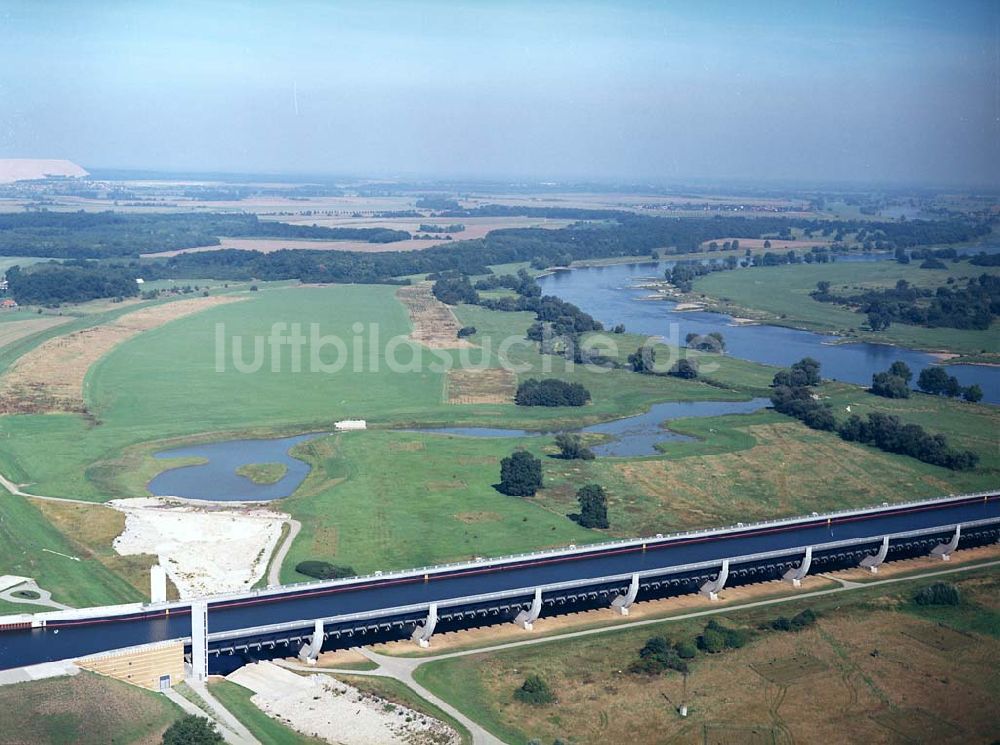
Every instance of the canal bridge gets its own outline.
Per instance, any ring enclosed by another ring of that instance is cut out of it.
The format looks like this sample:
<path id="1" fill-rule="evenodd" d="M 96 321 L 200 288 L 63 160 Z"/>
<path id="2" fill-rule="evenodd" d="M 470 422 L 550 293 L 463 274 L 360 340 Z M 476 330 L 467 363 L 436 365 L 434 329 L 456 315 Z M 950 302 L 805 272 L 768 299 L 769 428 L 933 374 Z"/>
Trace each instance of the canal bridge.
<path id="1" fill-rule="evenodd" d="M 698 592 L 714 600 L 725 587 L 781 580 L 796 586 L 806 575 L 861 566 L 875 573 L 884 562 L 929 555 L 947 560 L 955 550 L 996 543 L 1000 537 L 1000 492 L 987 492 L 726 527 L 558 549 L 330 581 L 312 582 L 183 601 L 115 606 L 0 617 L 0 670 L 71 659 L 167 641 L 182 642 L 195 677 L 232 670 L 249 660 L 295 655 L 314 660 L 320 651 L 408 638 L 425 647 L 435 632 L 514 622 L 529 629 L 539 617 L 602 607 L 624 615 L 635 602 Z"/>

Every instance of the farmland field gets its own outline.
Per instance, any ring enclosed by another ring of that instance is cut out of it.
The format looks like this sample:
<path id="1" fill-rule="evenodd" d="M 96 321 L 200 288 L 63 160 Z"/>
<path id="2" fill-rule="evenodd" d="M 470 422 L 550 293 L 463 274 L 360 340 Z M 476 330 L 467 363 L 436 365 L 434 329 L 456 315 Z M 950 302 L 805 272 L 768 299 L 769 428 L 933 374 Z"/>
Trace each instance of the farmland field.
<path id="1" fill-rule="evenodd" d="M 533 738 L 584 743 L 604 742 L 620 729 L 635 743 L 768 742 L 839 742 L 848 727 L 868 742 L 922 742 L 929 731 L 943 743 L 991 742 L 1000 734 L 991 705 L 997 694 L 995 677 L 981 675 L 1000 651 L 996 572 L 984 570 L 956 582 L 964 600 L 947 623 L 954 644 L 947 650 L 929 642 L 939 620 L 909 599 L 928 580 L 918 580 L 887 590 L 872 588 L 837 596 L 758 609 L 727 612 L 720 617 L 724 625 L 743 629 L 754 637 L 745 647 L 715 654 L 697 653 L 685 689 L 680 675 L 674 671 L 652 676 L 626 672 L 647 639 L 658 634 L 677 640 L 695 640 L 707 619 L 669 621 L 647 627 L 427 663 L 416 672 L 419 681 L 508 742 L 522 745 Z M 532 672 L 543 676 L 556 696 L 557 705 L 533 706 L 515 701 L 512 693 Z M 780 615 L 789 617 L 808 607 L 820 614 L 817 625 L 799 632 L 762 631 L 758 628 Z M 968 627 L 977 617 L 993 618 L 993 626 Z M 686 720 L 675 713 L 681 701 L 689 706 Z"/>

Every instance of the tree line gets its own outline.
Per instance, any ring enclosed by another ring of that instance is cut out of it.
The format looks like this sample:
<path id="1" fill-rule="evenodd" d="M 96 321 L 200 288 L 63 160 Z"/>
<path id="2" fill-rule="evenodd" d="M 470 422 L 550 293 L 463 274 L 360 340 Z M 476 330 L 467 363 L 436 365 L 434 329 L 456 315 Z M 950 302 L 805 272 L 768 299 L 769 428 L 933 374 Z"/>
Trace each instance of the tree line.
<path id="1" fill-rule="evenodd" d="M 905 424 L 896 416 L 878 412 L 868 413 L 866 420 L 853 413 L 845 422 L 838 423 L 829 404 L 820 400 L 810 388 L 820 383 L 820 363 L 812 358 L 806 358 L 775 375 L 771 397 L 774 410 L 800 420 L 812 429 L 835 432 L 845 441 L 866 444 L 888 452 L 909 456 L 924 462 L 955 470 L 972 470 L 978 465 L 979 456 L 971 450 L 958 450 L 950 447 L 945 436 L 941 434 L 929 434 L 918 424 Z"/>
<path id="2" fill-rule="evenodd" d="M 351 240 L 387 243 L 410 239 L 409 232 L 382 228 L 333 228 L 314 225 L 299 225 L 259 219 L 255 214 L 191 214 L 127 214 L 111 212 L 52 212 L 42 211 L 0 215 L 0 255 L 52 258 L 91 259 L 137 257 L 141 254 L 220 245 L 219 236 L 300 239 Z"/>
<path id="3" fill-rule="evenodd" d="M 51 262 L 36 264 L 23 269 L 19 266 L 14 266 L 7 270 L 8 291 L 19 304 L 53 306 L 71 302 L 75 303 L 104 298 L 122 298 L 138 296 L 139 288 L 135 276 L 127 267 L 102 265 L 95 262 L 74 261 L 65 263 Z"/>

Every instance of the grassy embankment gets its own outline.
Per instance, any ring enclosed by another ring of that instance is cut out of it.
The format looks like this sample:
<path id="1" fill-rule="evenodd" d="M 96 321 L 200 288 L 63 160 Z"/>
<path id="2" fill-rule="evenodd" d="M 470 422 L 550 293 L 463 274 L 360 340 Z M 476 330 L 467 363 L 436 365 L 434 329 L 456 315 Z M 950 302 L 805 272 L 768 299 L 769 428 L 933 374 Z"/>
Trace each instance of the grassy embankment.
<path id="1" fill-rule="evenodd" d="M 894 261 L 876 262 L 841 262 L 833 264 L 806 264 L 775 267 L 756 267 L 746 270 L 719 272 L 697 279 L 690 299 L 704 301 L 708 295 L 709 308 L 741 317 L 749 317 L 775 324 L 797 327 L 828 334 L 839 334 L 849 338 L 973 356 L 977 360 L 1000 360 L 1000 324 L 994 322 L 990 329 L 981 331 L 946 328 L 928 328 L 894 323 L 887 331 L 874 333 L 862 328 L 867 322 L 864 315 L 835 304 L 817 302 L 808 295 L 820 280 L 830 281 L 832 293 L 852 294 L 860 289 L 892 287 L 901 278 L 915 286 L 931 288 L 945 286 L 948 278 L 953 277 L 960 281 L 986 273 L 997 274 L 1000 270 L 994 267 L 977 267 L 965 262 L 953 264 L 942 270 L 919 269 L 919 262 L 902 265 Z"/>
<path id="2" fill-rule="evenodd" d="M 45 743 L 51 745 L 97 745 L 159 742 L 163 733 L 172 722 L 182 716 L 182 711 L 162 695 L 89 672 L 80 672 L 77 676 L 48 679 L 0 687 L 0 743 Z"/>
<path id="3" fill-rule="evenodd" d="M 634 743 L 729 741 L 838 741 L 847 727 L 862 739 L 922 741 L 929 735 L 944 742 L 993 741 L 1000 733 L 991 706 L 998 692 L 995 678 L 981 675 L 1000 651 L 1000 608 L 996 600 L 1000 576 L 993 568 L 954 578 L 964 600 L 958 607 L 925 607 L 912 602 L 913 592 L 932 581 L 921 580 L 748 610 L 736 610 L 717 616 L 725 626 L 742 628 L 753 637 L 745 647 L 716 654 L 701 653 L 693 660 L 685 694 L 680 674 L 670 672 L 652 677 L 626 671 L 647 639 L 660 634 L 674 640 L 695 640 L 708 619 L 679 619 L 649 626 L 428 663 L 417 670 L 418 681 L 508 742 L 522 745 L 530 739 L 602 742 L 616 731 L 626 731 Z M 515 702 L 512 691 L 532 672 L 541 675 L 551 686 L 558 704 L 538 707 Z M 779 616 L 790 617 L 808 607 L 820 615 L 817 625 L 800 632 L 777 632 L 758 628 Z M 682 701 L 690 707 L 688 719 L 677 717 L 676 708 Z"/>

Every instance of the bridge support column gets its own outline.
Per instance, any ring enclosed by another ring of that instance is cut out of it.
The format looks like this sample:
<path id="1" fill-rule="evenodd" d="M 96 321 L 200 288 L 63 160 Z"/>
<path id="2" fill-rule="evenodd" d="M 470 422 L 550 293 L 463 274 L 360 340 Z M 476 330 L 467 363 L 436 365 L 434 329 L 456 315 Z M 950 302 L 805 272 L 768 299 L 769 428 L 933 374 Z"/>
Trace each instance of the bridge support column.
<path id="1" fill-rule="evenodd" d="M 639 576 L 637 573 L 632 575 L 629 588 L 625 595 L 618 595 L 612 602 L 612 608 L 616 609 L 622 616 L 628 616 L 630 608 L 635 602 L 639 588 Z"/>
<path id="2" fill-rule="evenodd" d="M 810 545 L 806 550 L 803 560 L 797 568 L 790 569 L 783 575 L 783 579 L 789 582 L 795 587 L 800 587 L 802 581 L 808 574 L 812 559 L 812 548 Z"/>
<path id="3" fill-rule="evenodd" d="M 207 629 L 207 617 L 208 607 L 206 601 L 194 601 L 191 608 L 192 658 L 192 676 L 197 681 L 204 682 L 208 676 Z"/>
<path id="4" fill-rule="evenodd" d="M 531 605 L 529 609 L 520 611 L 514 620 L 514 623 L 529 631 L 533 630 L 533 624 L 539 617 L 542 605 L 542 592 L 541 588 L 536 588 L 534 597 Z"/>
<path id="5" fill-rule="evenodd" d="M 437 611 L 438 609 L 436 603 L 429 606 L 428 616 L 424 623 L 416 628 L 411 636 L 411 640 L 415 641 L 420 647 L 425 648 L 429 647 L 429 641 L 435 629 L 438 618 Z"/>
<path id="6" fill-rule="evenodd" d="M 860 563 L 860 567 L 869 569 L 871 573 L 876 574 L 879 568 L 884 562 L 887 556 L 889 547 L 889 536 L 885 536 L 882 541 L 882 545 L 876 554 L 866 556 Z"/>
<path id="7" fill-rule="evenodd" d="M 700 593 L 706 596 L 712 601 L 718 600 L 718 593 L 723 589 L 728 578 L 729 570 L 729 560 L 727 559 L 722 562 L 720 571 L 716 579 L 703 584 L 700 589 Z"/>
<path id="8" fill-rule="evenodd" d="M 299 658 L 310 665 L 315 663 L 321 651 L 324 640 L 324 624 L 322 620 L 316 620 L 314 623 L 314 631 L 308 644 L 301 647 L 299 653 Z"/>
<path id="9" fill-rule="evenodd" d="M 942 543 L 933 548 L 930 554 L 932 556 L 939 556 L 942 560 L 946 561 L 950 560 L 950 554 L 957 549 L 961 534 L 961 524 L 955 526 L 955 531 L 951 539 L 946 543 Z"/>

